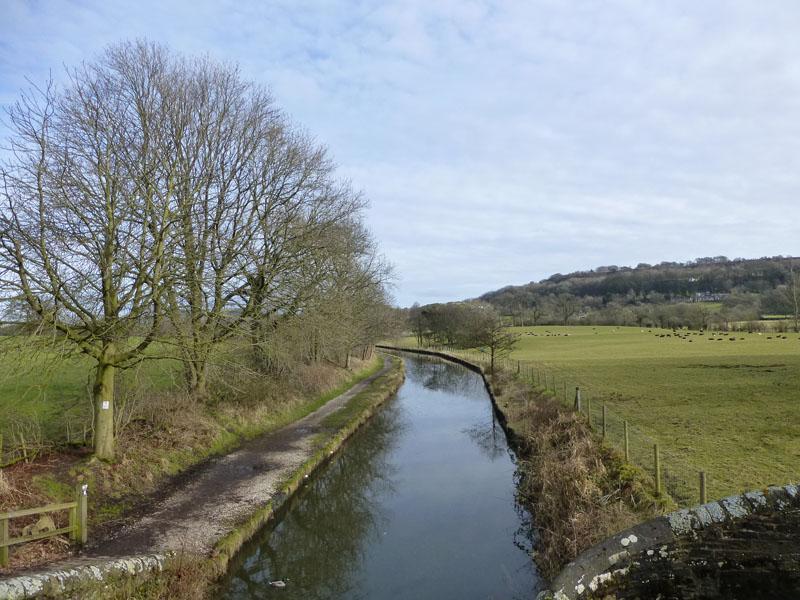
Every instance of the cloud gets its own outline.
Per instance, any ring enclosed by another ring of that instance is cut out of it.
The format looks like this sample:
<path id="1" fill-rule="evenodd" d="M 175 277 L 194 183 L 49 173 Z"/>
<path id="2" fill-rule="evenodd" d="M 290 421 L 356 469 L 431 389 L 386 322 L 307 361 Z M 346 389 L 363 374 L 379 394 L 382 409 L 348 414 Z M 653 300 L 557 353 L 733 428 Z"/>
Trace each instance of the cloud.
<path id="1" fill-rule="evenodd" d="M 621 0 L 600 3 L 587 0 L 520 2 L 462 0 L 385 2 L 308 0 L 108 3 L 97 0 L 50 2 L 7 0 L 0 30 L 0 102 L 14 101 L 27 75 L 40 82 L 49 72 L 94 56 L 107 44 L 123 38 L 143 37 L 168 43 L 175 50 L 238 62 L 247 77 L 270 86 L 280 106 L 330 148 L 341 171 L 372 200 L 367 220 L 388 259 L 396 264 L 402 281 L 395 293 L 400 304 L 465 298 L 505 285 L 600 265 L 685 260 L 704 255 L 755 256 L 795 253 L 800 175 L 795 164 L 800 146 L 800 6 L 790 0 L 756 4 L 742 1 L 647 3 Z"/>

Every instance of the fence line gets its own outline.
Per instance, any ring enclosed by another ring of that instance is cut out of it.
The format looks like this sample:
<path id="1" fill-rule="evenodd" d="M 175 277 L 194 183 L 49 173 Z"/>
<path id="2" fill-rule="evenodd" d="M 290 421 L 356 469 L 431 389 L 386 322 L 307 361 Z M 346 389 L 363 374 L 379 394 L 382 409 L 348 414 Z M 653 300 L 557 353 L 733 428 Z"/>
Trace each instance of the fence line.
<path id="1" fill-rule="evenodd" d="M 86 544 L 88 532 L 88 485 L 84 484 L 77 487 L 76 492 L 76 500 L 71 502 L 49 505 L 42 507 L 0 513 L 0 565 L 7 568 L 9 560 L 9 547 L 15 545 L 52 537 L 57 535 L 68 534 L 72 541 L 81 545 Z M 66 527 L 44 532 L 18 537 L 9 537 L 9 521 L 16 518 L 60 511 L 69 510 L 69 525 Z"/>
<path id="2" fill-rule="evenodd" d="M 569 379 L 563 376 L 558 380 L 555 372 L 545 370 L 532 361 L 515 360 L 504 357 L 495 357 L 495 367 L 516 373 L 544 393 L 550 394 L 567 406 L 585 415 L 589 426 L 599 433 L 625 457 L 627 463 L 641 467 L 653 477 L 656 488 L 660 493 L 668 494 L 681 508 L 705 503 L 710 479 L 707 474 L 666 450 L 653 439 L 636 428 L 601 402 L 594 401 L 584 391 L 581 398 L 579 385 L 570 385 Z M 472 349 L 462 350 L 447 346 L 427 346 L 424 348 L 487 364 L 492 360 L 488 353 Z"/>

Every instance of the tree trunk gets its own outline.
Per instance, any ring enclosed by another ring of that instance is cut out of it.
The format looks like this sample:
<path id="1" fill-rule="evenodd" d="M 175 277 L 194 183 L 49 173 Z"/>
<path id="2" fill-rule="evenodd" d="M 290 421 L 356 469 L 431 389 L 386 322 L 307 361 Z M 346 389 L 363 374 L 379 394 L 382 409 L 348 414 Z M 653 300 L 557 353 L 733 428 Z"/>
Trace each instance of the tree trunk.
<path id="1" fill-rule="evenodd" d="M 207 398 L 208 394 L 209 364 L 209 359 L 207 356 L 198 367 L 196 370 L 196 382 L 193 391 L 198 397 L 203 399 Z"/>
<path id="2" fill-rule="evenodd" d="M 185 378 L 187 389 L 192 390 L 197 386 L 197 370 L 194 362 L 185 352 L 183 363 Z"/>
<path id="3" fill-rule="evenodd" d="M 103 356 L 98 362 L 96 376 L 96 382 L 93 390 L 95 409 L 94 440 L 94 453 L 98 458 L 107 459 L 113 459 L 115 454 L 114 425 L 114 381 L 116 368 L 110 359 L 114 351 L 113 345 L 109 345 L 104 352 Z"/>
<path id="4" fill-rule="evenodd" d="M 209 359 L 208 352 L 201 349 L 184 350 L 183 359 L 184 372 L 188 391 L 202 398 L 206 397 L 209 368 Z"/>

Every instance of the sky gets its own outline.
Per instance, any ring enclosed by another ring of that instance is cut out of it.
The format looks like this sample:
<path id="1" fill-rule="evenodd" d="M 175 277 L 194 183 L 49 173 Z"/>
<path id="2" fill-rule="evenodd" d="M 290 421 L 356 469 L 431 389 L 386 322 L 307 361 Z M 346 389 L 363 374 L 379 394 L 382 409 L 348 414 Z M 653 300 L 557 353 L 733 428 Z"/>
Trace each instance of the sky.
<path id="1" fill-rule="evenodd" d="M 795 0 L 646 1 L 642 0 L 387 0 L 138 0 L 132 3 L 103 0 L 0 0 L 0 106 L 10 106 L 30 83 L 64 79 L 65 68 L 96 59 L 107 45 L 139 38 L 166 44 L 175 52 L 237 63 L 245 78 L 269 87 L 278 106 L 329 150 L 344 177 L 370 201 L 364 218 L 383 255 L 395 267 L 394 304 L 401 306 L 468 299 L 505 286 L 607 265 L 630 266 L 721 255 L 748 258 L 797 254 L 800 180 L 800 3 Z M 9 134 L 0 124 L 0 139 Z"/>

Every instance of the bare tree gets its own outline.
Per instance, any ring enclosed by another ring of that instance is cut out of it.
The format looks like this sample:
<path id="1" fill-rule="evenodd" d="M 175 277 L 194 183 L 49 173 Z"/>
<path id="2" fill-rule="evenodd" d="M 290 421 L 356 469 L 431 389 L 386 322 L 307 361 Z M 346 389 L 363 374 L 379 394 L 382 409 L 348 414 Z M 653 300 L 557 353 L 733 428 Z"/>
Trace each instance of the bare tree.
<path id="1" fill-rule="evenodd" d="M 794 266 L 790 261 L 790 281 L 785 291 L 792 309 L 793 323 L 793 331 L 797 333 L 800 331 L 800 277 L 794 270 Z"/>
<path id="2" fill-rule="evenodd" d="M 321 246 L 311 262 L 316 269 L 313 289 L 306 289 L 302 296 L 304 303 L 297 311 L 302 319 L 314 323 L 314 360 L 319 360 L 321 354 L 328 350 L 344 356 L 345 367 L 349 365 L 349 355 L 358 348 L 362 357 L 371 354 L 372 346 L 391 330 L 391 321 L 385 287 L 392 277 L 391 267 L 378 255 L 377 249 L 368 232 L 359 222 L 352 221 L 329 229 L 324 239 L 324 251 Z"/>
<path id="3" fill-rule="evenodd" d="M 114 456 L 114 374 L 154 355 L 153 347 L 175 346 L 183 360 L 188 388 L 205 395 L 213 352 L 226 340 L 252 338 L 254 348 L 264 347 L 264 329 L 308 311 L 323 297 L 352 297 L 359 292 L 378 302 L 385 274 L 359 216 L 365 200 L 346 182 L 336 180 L 334 163 L 310 136 L 292 127 L 265 89 L 244 81 L 234 66 L 173 55 L 161 46 L 140 41 L 111 46 L 99 60 L 70 71 L 67 85 L 31 89 L 10 111 L 12 158 L 3 165 L 0 222 L 0 298 L 21 300 L 35 313 L 41 325 L 56 331 L 95 360 L 95 454 L 108 459 Z"/>
<path id="4" fill-rule="evenodd" d="M 417 341 L 417 346 L 422 347 L 423 343 L 424 335 L 426 331 L 426 325 L 422 308 L 417 301 L 410 308 L 408 316 L 408 323 Z"/>
<path id="5" fill-rule="evenodd" d="M 476 313 L 475 344 L 488 349 L 490 356 L 490 372 L 494 375 L 496 360 L 507 356 L 513 348 L 520 335 L 503 326 L 501 317 L 493 308 L 486 306 L 480 312 Z"/>
<path id="6" fill-rule="evenodd" d="M 579 299 L 571 294 L 564 294 L 557 297 L 554 303 L 555 310 L 561 319 L 562 319 L 563 325 L 567 325 L 570 319 L 580 307 Z"/>
<path id="7" fill-rule="evenodd" d="M 94 451 L 101 458 L 114 457 L 114 377 L 117 370 L 141 362 L 157 334 L 163 315 L 169 225 L 174 207 L 170 193 L 169 170 L 163 161 L 163 107 L 171 100 L 163 95 L 159 83 L 168 77 L 161 51 L 141 43 L 110 48 L 99 61 L 69 71 L 69 81 L 61 91 L 51 83 L 42 88 L 32 88 L 7 112 L 13 135 L 9 143 L 12 156 L 3 166 L 2 212 L 0 218 L 0 285 L 4 296 L 24 300 L 45 326 L 51 327 L 95 360 L 94 409 Z"/>

